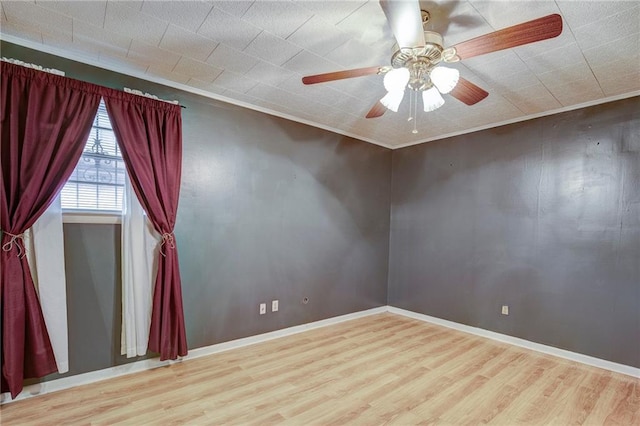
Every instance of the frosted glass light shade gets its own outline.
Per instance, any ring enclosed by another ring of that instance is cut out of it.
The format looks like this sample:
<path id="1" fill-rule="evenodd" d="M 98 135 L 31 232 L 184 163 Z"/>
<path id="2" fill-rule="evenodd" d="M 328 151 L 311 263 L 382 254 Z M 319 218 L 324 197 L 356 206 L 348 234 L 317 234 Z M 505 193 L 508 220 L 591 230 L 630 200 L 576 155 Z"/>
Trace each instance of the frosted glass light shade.
<path id="1" fill-rule="evenodd" d="M 436 87 L 431 88 L 422 92 L 423 103 L 423 107 L 425 112 L 430 112 L 435 110 L 442 106 L 445 102 Z"/>
<path id="2" fill-rule="evenodd" d="M 389 91 L 380 101 L 385 107 L 394 112 L 398 111 L 399 106 L 403 99 L 405 91 L 404 89 L 400 89 L 402 90 Z"/>
<path id="3" fill-rule="evenodd" d="M 389 92 L 396 92 L 402 90 L 403 92 L 409 82 L 410 76 L 410 71 L 406 68 L 396 68 L 386 73 L 383 81 L 385 89 Z"/>
<path id="4" fill-rule="evenodd" d="M 450 92 L 457 85 L 459 78 L 459 70 L 442 66 L 440 66 L 433 69 L 430 73 L 430 78 L 433 83 L 436 87 L 441 93 L 446 94 Z"/>

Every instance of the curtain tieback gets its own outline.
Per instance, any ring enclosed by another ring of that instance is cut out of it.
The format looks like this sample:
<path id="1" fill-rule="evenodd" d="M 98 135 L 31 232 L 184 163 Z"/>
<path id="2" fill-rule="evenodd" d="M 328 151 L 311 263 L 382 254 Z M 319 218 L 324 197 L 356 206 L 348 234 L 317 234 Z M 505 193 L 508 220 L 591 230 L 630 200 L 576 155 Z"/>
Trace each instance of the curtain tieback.
<path id="1" fill-rule="evenodd" d="M 3 233 L 11 237 L 9 241 L 2 245 L 2 251 L 8 252 L 12 250 L 15 244 L 18 250 L 18 257 L 22 258 L 26 256 L 27 252 L 26 246 L 24 242 L 24 233 L 18 234 L 13 234 L 3 230 Z"/>
<path id="2" fill-rule="evenodd" d="M 160 247 L 160 252 L 162 256 L 166 256 L 166 255 L 163 248 L 165 244 L 171 249 L 175 249 L 175 241 L 173 233 L 165 233 L 161 235 L 162 239 Z"/>

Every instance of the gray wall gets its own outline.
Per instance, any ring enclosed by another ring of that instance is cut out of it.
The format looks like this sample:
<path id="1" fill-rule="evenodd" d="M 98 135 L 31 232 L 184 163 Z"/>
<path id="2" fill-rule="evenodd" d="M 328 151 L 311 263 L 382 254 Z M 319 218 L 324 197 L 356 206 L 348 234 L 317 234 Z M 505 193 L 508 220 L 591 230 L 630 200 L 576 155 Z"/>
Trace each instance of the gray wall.
<path id="1" fill-rule="evenodd" d="M 163 98 L 179 100 L 186 107 L 183 111 L 183 176 L 175 235 L 178 241 L 188 345 L 195 348 L 384 305 L 387 298 L 391 156 L 390 150 L 314 128 L 24 48 L 3 42 L 1 55 L 66 71 L 67 76 L 116 88 L 129 87 L 153 93 Z M 120 334 L 119 227 L 106 225 L 87 225 L 67 224 L 65 228 L 70 340 L 70 375 L 95 370 L 126 362 L 119 354 Z M 258 303 L 280 299 L 280 312 L 259 316 Z M 309 298 L 309 304 L 301 303 L 304 296 Z"/>
<path id="2" fill-rule="evenodd" d="M 640 367 L 640 97 L 393 151 L 391 245 L 388 304 L 417 312 L 487 329 L 629 365 Z M 500 310 L 502 304 L 510 305 L 510 316 L 501 316 Z"/>
<path id="3" fill-rule="evenodd" d="M 63 226 L 67 285 L 67 296 L 70 374 L 91 371 L 126 362 L 126 357 L 120 355 L 121 310 L 120 249 L 120 225 L 80 224 L 67 224 Z"/>
<path id="4" fill-rule="evenodd" d="M 222 104 L 202 105 L 191 104 L 184 115 L 185 140 L 201 141 L 185 146 L 182 189 L 177 227 L 187 325 L 190 345 L 196 347 L 366 309 L 386 304 L 388 264 L 391 155 L 389 150 L 313 128 Z M 280 299 L 280 313 L 257 316 L 258 302 Z M 311 301 L 305 305 L 301 302 L 305 296 Z"/>

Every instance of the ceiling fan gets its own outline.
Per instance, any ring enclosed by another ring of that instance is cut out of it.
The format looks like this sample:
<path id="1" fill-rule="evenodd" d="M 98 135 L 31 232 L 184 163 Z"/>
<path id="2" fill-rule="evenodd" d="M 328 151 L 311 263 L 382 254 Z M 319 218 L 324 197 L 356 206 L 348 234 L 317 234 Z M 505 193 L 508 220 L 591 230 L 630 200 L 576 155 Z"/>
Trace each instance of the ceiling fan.
<path id="1" fill-rule="evenodd" d="M 419 0 L 380 0 L 380 4 L 397 42 L 391 61 L 391 66 L 378 66 L 325 73 L 303 77 L 302 82 L 307 85 L 376 74 L 385 75 L 383 84 L 388 93 L 367 112 L 366 118 L 381 117 L 387 109 L 397 112 L 407 87 L 422 94 L 424 112 L 432 111 L 445 104 L 441 94 L 448 94 L 468 105 L 474 105 L 488 96 L 488 92 L 460 76 L 458 70 L 440 65 L 444 63 L 451 63 L 477 56 L 556 37 L 562 32 L 562 19 L 560 15 L 553 14 L 489 33 L 457 44 L 445 49 L 442 34 L 424 29 L 430 18 L 429 11 L 420 10 Z"/>

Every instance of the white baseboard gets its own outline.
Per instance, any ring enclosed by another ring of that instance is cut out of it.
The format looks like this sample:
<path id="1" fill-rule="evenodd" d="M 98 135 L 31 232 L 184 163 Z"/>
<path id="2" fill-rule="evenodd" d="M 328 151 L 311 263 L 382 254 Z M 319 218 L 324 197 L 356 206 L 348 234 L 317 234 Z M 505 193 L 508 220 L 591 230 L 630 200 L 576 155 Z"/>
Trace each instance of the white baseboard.
<path id="1" fill-rule="evenodd" d="M 74 387 L 156 368 L 205 356 L 260 343 L 310 330 L 376 314 L 387 312 L 387 306 L 379 307 L 314 322 L 291 327 L 262 334 L 200 348 L 190 350 L 187 356 L 174 361 L 161 361 L 157 358 L 143 360 L 104 369 L 25 386 L 23 391 L 12 401 L 9 393 L 1 393 L 0 398 L 0 405 Z"/>
<path id="2" fill-rule="evenodd" d="M 450 321 L 390 306 L 388 306 L 388 312 L 439 325 L 460 331 L 525 348 L 547 354 L 570 360 L 638 378 L 640 378 L 640 368 L 637 368 L 566 350 L 495 332 Z"/>
<path id="3" fill-rule="evenodd" d="M 184 360 L 193 359 L 229 350 L 251 345 L 268 341 L 282 337 L 297 334 L 306 331 L 340 323 L 351 320 L 381 313 L 388 312 L 387 305 L 379 307 L 327 319 L 274 331 L 231 341 L 195 349 L 190 351 L 188 356 L 183 358 Z"/>
<path id="4" fill-rule="evenodd" d="M 231 341 L 191 350 L 187 356 L 174 361 L 161 361 L 157 358 L 144 360 L 99 370 L 26 386 L 20 394 L 12 401 L 8 392 L 0 395 L 0 405 L 78 386 L 160 367 L 255 344 L 355 319 L 386 312 L 404 316 L 502 342 L 592 366 L 635 377 L 640 379 L 640 368 L 625 365 L 557 348 L 511 336 L 438 318 L 390 306 L 383 306 L 376 308 L 335 317 Z"/>

